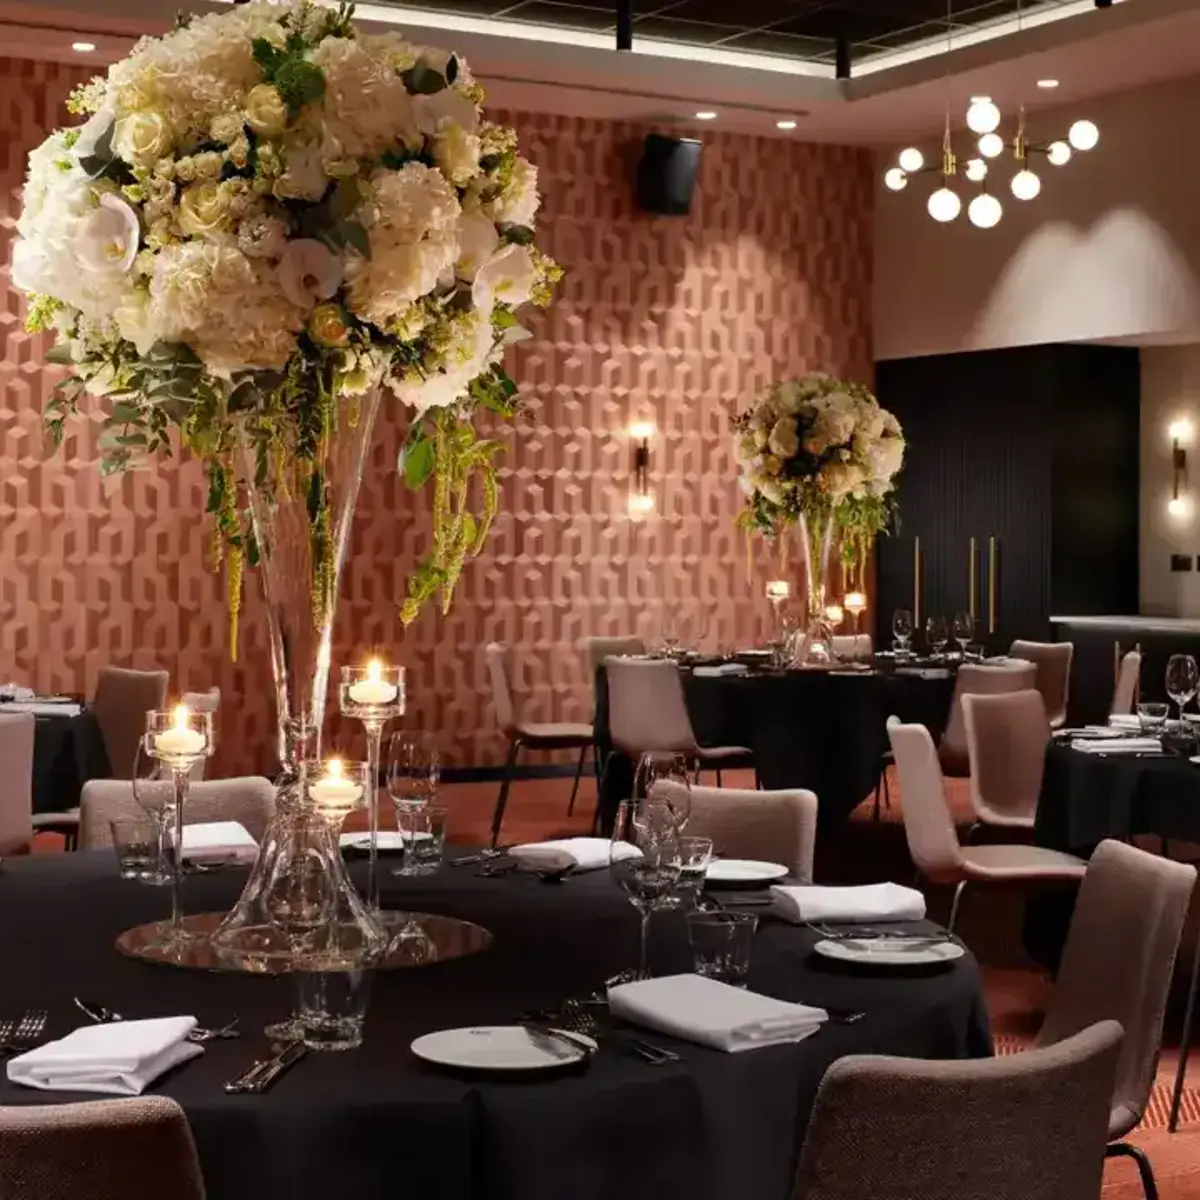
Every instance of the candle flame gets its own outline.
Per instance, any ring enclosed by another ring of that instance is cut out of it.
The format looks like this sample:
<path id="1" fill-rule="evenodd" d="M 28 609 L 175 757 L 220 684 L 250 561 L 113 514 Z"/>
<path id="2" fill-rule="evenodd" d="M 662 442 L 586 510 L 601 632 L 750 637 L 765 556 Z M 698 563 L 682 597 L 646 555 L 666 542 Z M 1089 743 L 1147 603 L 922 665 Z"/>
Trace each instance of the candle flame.
<path id="1" fill-rule="evenodd" d="M 370 682 L 380 682 L 382 677 L 382 663 L 378 658 L 374 658 L 369 661 L 367 668 L 367 680 Z"/>
<path id="2" fill-rule="evenodd" d="M 327 763 L 327 772 L 330 778 L 341 778 L 343 775 L 343 764 L 341 758 L 330 758 Z"/>
<path id="3" fill-rule="evenodd" d="M 189 726 L 190 712 L 186 705 L 180 704 L 174 708 L 173 712 L 174 722 L 174 728 L 178 730 L 187 730 Z"/>

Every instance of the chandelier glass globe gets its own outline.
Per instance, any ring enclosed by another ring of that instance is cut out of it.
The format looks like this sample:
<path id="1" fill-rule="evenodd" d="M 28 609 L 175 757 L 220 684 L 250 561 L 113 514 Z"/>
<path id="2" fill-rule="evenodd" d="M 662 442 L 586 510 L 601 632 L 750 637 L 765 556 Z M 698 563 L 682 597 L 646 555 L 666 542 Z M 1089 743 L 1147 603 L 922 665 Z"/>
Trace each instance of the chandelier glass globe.
<path id="1" fill-rule="evenodd" d="M 972 182 L 980 182 L 987 177 L 988 169 L 987 163 L 980 158 L 973 158 L 966 163 L 965 170 L 965 175 L 968 180 Z"/>
<path id="2" fill-rule="evenodd" d="M 1068 139 L 1070 146 L 1079 151 L 1086 151 L 1095 147 L 1099 139 L 1099 130 L 1093 122 L 1086 120 L 1078 120 L 1072 124 L 1068 132 Z"/>
<path id="3" fill-rule="evenodd" d="M 1039 193 L 1041 189 L 1041 180 L 1034 172 L 1026 168 L 1014 175 L 1011 182 L 1011 191 L 1017 199 L 1025 201 L 1034 199 Z"/>
<path id="4" fill-rule="evenodd" d="M 962 206 L 961 198 L 952 190 L 947 187 L 943 186 L 931 194 L 927 203 L 927 207 L 930 217 L 939 222 L 944 223 L 954 220 L 960 213 Z"/>
<path id="5" fill-rule="evenodd" d="M 907 186 L 908 178 L 906 172 L 902 169 L 898 167 L 893 167 L 886 172 L 884 178 L 884 184 L 889 190 L 896 191 L 901 191 Z"/>
<path id="6" fill-rule="evenodd" d="M 974 197 L 968 210 L 968 216 L 972 224 L 980 228 L 992 228 L 998 223 L 1002 215 L 1002 207 L 999 200 L 990 194 L 986 193 Z"/>
<path id="7" fill-rule="evenodd" d="M 978 149 L 983 158 L 995 158 L 1003 153 L 1005 146 L 1003 138 L 999 135 L 993 132 L 985 134 L 979 138 Z"/>
<path id="8" fill-rule="evenodd" d="M 899 167 L 907 173 L 913 173 L 920 170 L 924 164 L 924 157 L 921 151 L 913 146 L 901 151 L 898 158 Z"/>
<path id="9" fill-rule="evenodd" d="M 1065 165 L 1073 155 L 1069 143 L 1059 140 L 1049 144 L 1047 156 L 1051 165 L 1058 166 Z"/>
<path id="10" fill-rule="evenodd" d="M 980 135 L 992 133 L 998 128 L 1001 120 L 1001 114 L 999 108 L 987 97 L 976 97 L 972 101 L 966 116 L 966 121 L 969 129 L 973 132 Z"/>

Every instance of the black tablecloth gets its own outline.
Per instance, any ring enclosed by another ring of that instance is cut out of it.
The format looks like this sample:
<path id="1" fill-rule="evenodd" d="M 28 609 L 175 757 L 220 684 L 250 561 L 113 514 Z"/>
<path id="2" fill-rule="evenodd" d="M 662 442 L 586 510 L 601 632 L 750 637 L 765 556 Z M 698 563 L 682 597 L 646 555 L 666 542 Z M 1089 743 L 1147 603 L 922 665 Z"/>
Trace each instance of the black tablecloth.
<path id="1" fill-rule="evenodd" d="M 49 715 L 36 717 L 32 790 L 32 808 L 35 813 L 64 811 L 79 805 L 82 786 L 91 779 L 109 777 L 111 772 L 98 722 L 89 710 L 71 716 Z"/>
<path id="2" fill-rule="evenodd" d="M 699 744 L 713 746 L 741 745 L 752 750 L 759 781 L 767 789 L 808 788 L 817 794 L 819 829 L 836 829 L 877 785 L 888 744 L 885 722 L 890 715 L 927 725 L 936 740 L 947 723 L 954 682 L 952 677 L 936 678 L 868 672 L 853 675 L 811 671 L 756 672 L 743 676 L 702 677 L 685 670 L 684 683 L 689 714 Z M 607 828 L 618 803 L 631 792 L 633 764 L 613 752 L 609 735 L 606 673 L 601 666 L 596 679 L 595 725 L 598 761 L 604 764 L 600 801 L 602 827 Z"/>
<path id="3" fill-rule="evenodd" d="M 364 1048 L 341 1054 L 312 1054 L 263 1096 L 227 1096 L 220 1087 L 263 1049 L 257 1037 L 214 1044 L 155 1088 L 183 1104 L 195 1133 L 210 1200 L 368 1200 L 410 1193 L 428 1200 L 662 1200 L 664 1194 L 698 1200 L 784 1200 L 790 1193 L 794 1152 L 821 1076 L 833 1060 L 852 1051 L 947 1057 L 988 1055 L 990 1038 L 977 967 L 971 956 L 931 973 L 865 974 L 812 958 L 807 930 L 765 921 L 756 941 L 749 985 L 784 998 L 866 1011 L 865 1021 L 828 1027 L 799 1045 L 729 1055 L 678 1042 L 682 1063 L 655 1068 L 606 1043 L 586 1074 L 533 1083 L 460 1080 L 419 1064 L 407 1048 L 414 1037 L 440 1028 L 511 1021 L 526 1009 L 585 994 L 637 957 L 637 916 L 604 872 L 552 885 L 531 877 L 481 879 L 462 867 L 423 879 L 389 880 L 384 899 L 479 921 L 496 934 L 492 950 L 424 969 L 383 972 L 376 979 Z M 0 961 L 6 963 L 0 1015 L 46 1006 L 57 1036 L 79 1023 L 69 1003 L 73 994 L 110 1006 L 128 1017 L 191 1013 L 210 1026 L 237 1016 L 249 1034 L 283 1014 L 291 1000 L 288 980 L 176 970 L 121 958 L 111 944 L 122 928 L 164 914 L 167 892 L 117 880 L 111 850 L 6 862 L 0 874 L 0 899 L 13 918 L 0 923 Z M 234 872 L 186 881 L 189 910 L 218 910 L 232 900 L 244 875 Z M 677 913 L 657 917 L 652 959 L 662 971 L 685 969 L 687 953 Z M 77 1094 L 36 1092 L 0 1082 L 0 1104 L 83 1099 Z"/>

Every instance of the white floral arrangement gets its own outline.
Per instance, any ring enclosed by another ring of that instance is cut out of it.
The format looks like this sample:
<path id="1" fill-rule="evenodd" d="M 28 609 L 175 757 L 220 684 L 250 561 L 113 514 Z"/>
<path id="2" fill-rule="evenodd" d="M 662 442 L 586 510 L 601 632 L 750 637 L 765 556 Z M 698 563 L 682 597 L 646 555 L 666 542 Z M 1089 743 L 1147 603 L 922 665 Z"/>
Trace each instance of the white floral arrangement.
<path id="1" fill-rule="evenodd" d="M 851 568 L 864 560 L 872 538 L 887 528 L 894 509 L 894 483 L 903 463 L 905 444 L 899 421 L 863 386 L 814 372 L 802 378 L 773 385 L 757 398 L 753 408 L 733 419 L 740 485 L 746 501 L 738 522 L 748 531 L 758 530 L 774 537 L 803 518 L 810 527 L 831 518 L 842 535 L 842 558 Z"/>
<path id="2" fill-rule="evenodd" d="M 128 57 L 75 93 L 69 106 L 85 123 L 55 132 L 31 154 L 11 278 L 30 298 L 28 327 L 58 335 L 50 357 L 72 372 L 45 414 L 55 441 L 85 391 L 106 398 L 103 469 L 119 470 L 171 445 L 173 435 L 204 462 L 236 620 L 242 565 L 254 553 L 236 455 L 239 436 L 252 436 L 260 459 L 254 487 L 306 488 L 316 546 L 327 502 L 322 466 L 330 435 L 371 388 L 383 387 L 412 416 L 401 465 L 411 487 L 435 477 L 435 545 L 411 578 L 401 617 L 407 622 L 440 587 L 446 607 L 466 555 L 479 552 L 496 508 L 495 443 L 476 437 L 472 417 L 480 406 L 511 418 L 516 388 L 498 364 L 506 344 L 524 335 L 513 312 L 526 301 L 545 305 L 561 270 L 534 246 L 534 220 L 539 204 L 536 169 L 516 152 L 516 134 L 481 118 L 482 91 L 460 58 L 408 42 L 395 32 L 367 36 L 352 25 L 353 7 L 258 0 L 219 14 L 181 19 L 173 33 L 141 41 Z M 471 479 L 478 481 L 479 505 L 468 503 Z"/>

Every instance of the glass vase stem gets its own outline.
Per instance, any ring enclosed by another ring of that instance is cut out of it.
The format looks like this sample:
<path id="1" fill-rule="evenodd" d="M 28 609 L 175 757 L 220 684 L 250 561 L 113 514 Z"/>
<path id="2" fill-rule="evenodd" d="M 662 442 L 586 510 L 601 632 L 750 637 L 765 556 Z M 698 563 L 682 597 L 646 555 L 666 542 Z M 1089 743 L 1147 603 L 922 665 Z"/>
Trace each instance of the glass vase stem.
<path id="1" fill-rule="evenodd" d="M 190 767 L 172 767 L 172 775 L 174 786 L 174 853 L 173 857 L 171 930 L 173 939 L 180 939 L 183 935 L 182 885 L 183 865 L 183 809 L 188 790 Z"/>
<path id="2" fill-rule="evenodd" d="M 640 911 L 640 943 L 639 978 L 645 979 L 649 977 L 648 962 L 648 944 L 649 926 L 651 911 L 648 907 Z"/>
<path id="3" fill-rule="evenodd" d="M 366 903 L 372 915 L 380 911 L 378 857 L 379 811 L 379 770 L 383 721 L 364 719 L 367 742 L 367 763 L 368 767 L 367 790 L 367 802 L 369 825 L 369 858 Z"/>

